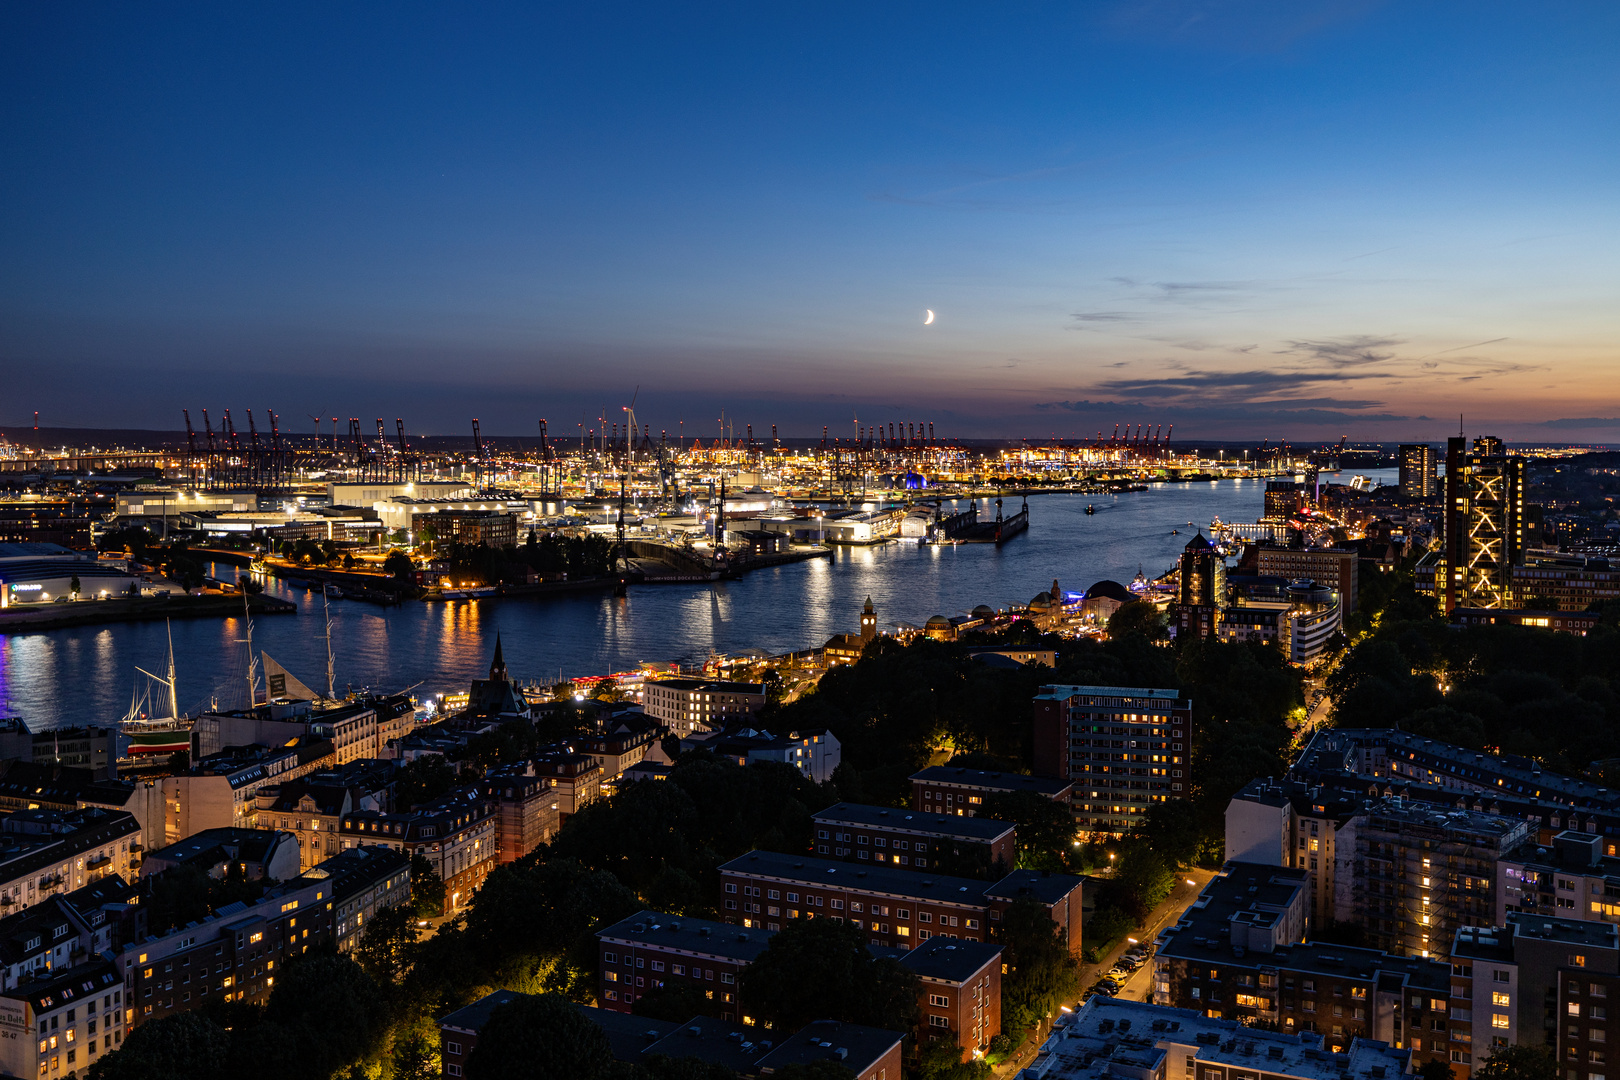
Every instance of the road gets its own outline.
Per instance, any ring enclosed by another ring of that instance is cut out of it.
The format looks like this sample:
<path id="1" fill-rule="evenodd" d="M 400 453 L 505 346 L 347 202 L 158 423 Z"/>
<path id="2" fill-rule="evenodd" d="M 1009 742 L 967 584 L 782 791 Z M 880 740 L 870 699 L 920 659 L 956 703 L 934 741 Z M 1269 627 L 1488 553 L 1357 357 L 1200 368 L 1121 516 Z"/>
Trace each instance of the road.
<path id="1" fill-rule="evenodd" d="M 1135 942 L 1151 942 L 1166 926 L 1174 923 L 1215 875 L 1212 870 L 1196 869 L 1184 872 L 1169 896 L 1155 908 L 1146 924 L 1115 945 L 1094 965 L 1081 965 L 1081 986 L 1084 990 L 1108 974 L 1112 967 Z M 1017 1055 L 992 1070 L 997 1078 L 1011 1076 L 1030 1062 L 1051 1029 L 1044 1024 L 1021 1048 Z M 1145 1001 L 1152 992 L 1152 965 L 1151 958 L 1126 979 L 1117 997 Z M 1078 1006 L 1078 1001 L 1063 1002 L 1064 1011 L 1071 1011 Z"/>

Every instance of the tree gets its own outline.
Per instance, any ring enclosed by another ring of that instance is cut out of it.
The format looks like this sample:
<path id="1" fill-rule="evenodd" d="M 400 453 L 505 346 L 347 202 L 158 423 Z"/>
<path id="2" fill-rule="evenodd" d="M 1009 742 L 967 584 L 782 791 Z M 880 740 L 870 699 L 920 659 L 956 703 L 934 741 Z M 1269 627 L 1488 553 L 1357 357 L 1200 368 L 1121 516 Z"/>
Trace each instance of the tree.
<path id="1" fill-rule="evenodd" d="M 909 1074 L 917 1080 L 987 1080 L 991 1073 L 991 1067 L 986 1061 L 974 1059 L 964 1062 L 961 1047 L 949 1035 L 942 1035 L 918 1047 L 915 1069 Z"/>
<path id="2" fill-rule="evenodd" d="M 1556 1060 L 1543 1048 L 1524 1045 L 1513 1045 L 1498 1048 L 1493 1054 L 1483 1060 L 1473 1072 L 1475 1080 L 1559 1080 L 1560 1074 Z"/>
<path id="3" fill-rule="evenodd" d="M 1155 907 L 1167 897 L 1173 888 L 1175 878 L 1166 861 L 1157 851 L 1142 843 L 1128 844 L 1116 864 L 1114 872 L 1103 884 L 1099 906 L 1113 907 L 1127 914 L 1139 925 L 1145 921 Z"/>
<path id="4" fill-rule="evenodd" d="M 1151 803 L 1139 829 L 1139 838 L 1162 857 L 1172 867 L 1191 864 L 1196 858 L 1204 840 L 1196 816 L 1188 812 L 1187 804 L 1180 800 Z"/>
<path id="5" fill-rule="evenodd" d="M 408 904 L 385 908 L 375 913 L 364 927 L 355 958 L 367 975 L 384 987 L 398 984 L 408 972 L 410 953 L 419 936 L 416 916 Z"/>
<path id="6" fill-rule="evenodd" d="M 326 1078 L 338 1070 L 379 1056 L 387 1029 L 387 1007 L 379 986 L 353 961 L 345 957 L 327 955 L 301 960 L 280 972 L 264 1013 L 265 1026 L 277 1026 L 293 1037 L 299 1067 L 295 1075 Z"/>
<path id="7" fill-rule="evenodd" d="M 230 1033 L 197 1013 L 186 1012 L 150 1021 L 130 1031 L 120 1050 L 95 1062 L 87 1073 L 91 1080 L 168 1080 L 173 1077 L 186 1077 L 192 1080 L 216 1080 L 223 1077 L 230 1048 Z"/>
<path id="8" fill-rule="evenodd" d="M 172 773 L 177 774 L 188 772 L 190 765 L 190 756 L 189 751 L 181 750 L 170 755 L 168 759 L 168 767 Z"/>
<path id="9" fill-rule="evenodd" d="M 1069 948 L 1066 934 L 1053 920 L 1046 906 L 1030 898 L 1020 898 L 1005 911 L 999 924 L 994 924 L 996 940 L 1003 946 L 1006 974 L 1003 980 L 1003 1015 L 1006 1026 L 1011 1029 L 1034 1027 L 1058 1009 L 1062 1002 L 1076 997 L 1080 989 L 1079 967 Z"/>
<path id="10" fill-rule="evenodd" d="M 408 584 L 412 583 L 412 576 L 415 570 L 415 566 L 409 555 L 399 549 L 390 552 L 383 561 L 383 570 L 402 583 Z"/>
<path id="11" fill-rule="evenodd" d="M 1133 600 L 1121 606 L 1110 618 L 1107 625 L 1108 634 L 1111 640 L 1138 639 L 1148 641 L 1162 640 L 1166 635 L 1166 618 L 1156 605 L 1145 601 Z"/>
<path id="12" fill-rule="evenodd" d="M 467 1065 L 468 1080 L 603 1080 L 612 1069 L 613 1059 L 607 1037 L 597 1025 L 583 1015 L 577 1006 L 560 994 L 520 995 L 492 1010 Z"/>
<path id="13" fill-rule="evenodd" d="M 421 804 L 433 801 L 450 790 L 457 780 L 456 770 L 442 755 L 430 754 L 419 757 L 403 766 L 396 774 L 393 801 L 395 807 L 406 812 Z"/>
<path id="14" fill-rule="evenodd" d="M 978 812 L 981 817 L 1014 823 L 1017 828 L 1017 864 L 1019 868 L 1063 871 L 1066 867 L 1065 858 L 1075 839 L 1075 827 L 1070 805 L 1031 791 L 994 792 L 986 796 Z"/>
<path id="15" fill-rule="evenodd" d="M 1427 1060 L 1415 1070 L 1415 1075 L 1423 1080 L 1453 1080 L 1454 1074 L 1453 1070 L 1449 1063 L 1436 1059 Z"/>
<path id="16" fill-rule="evenodd" d="M 427 858 L 420 854 L 413 854 L 411 866 L 411 910 L 417 919 L 435 918 L 444 915 L 447 892 L 445 883 L 437 870 Z"/>
<path id="17" fill-rule="evenodd" d="M 71 578 L 69 587 L 71 595 L 77 600 L 81 591 L 81 581 L 75 573 Z"/>
<path id="18" fill-rule="evenodd" d="M 795 1031 L 815 1019 L 833 1019 L 902 1031 L 910 1030 L 917 1020 L 917 976 L 894 959 L 874 957 L 866 946 L 866 935 L 858 925 L 819 918 L 788 922 L 744 972 L 740 993 L 751 1009 L 779 1031 Z"/>

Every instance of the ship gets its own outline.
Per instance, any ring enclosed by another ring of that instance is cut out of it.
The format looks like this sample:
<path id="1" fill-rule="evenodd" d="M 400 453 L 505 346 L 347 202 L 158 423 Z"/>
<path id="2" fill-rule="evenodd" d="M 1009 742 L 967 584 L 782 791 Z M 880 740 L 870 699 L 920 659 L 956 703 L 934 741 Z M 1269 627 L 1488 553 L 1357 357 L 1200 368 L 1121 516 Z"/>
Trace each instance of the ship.
<path id="1" fill-rule="evenodd" d="M 191 749 L 192 719 L 181 715 L 178 707 L 176 670 L 171 630 L 168 636 L 168 653 L 165 675 L 159 676 L 137 667 L 136 671 L 148 681 L 143 685 L 139 683 L 132 695 L 131 706 L 119 723 L 120 744 L 118 758 L 131 760 L 160 756 L 164 757 Z M 161 689 L 160 699 L 154 704 L 153 689 Z"/>

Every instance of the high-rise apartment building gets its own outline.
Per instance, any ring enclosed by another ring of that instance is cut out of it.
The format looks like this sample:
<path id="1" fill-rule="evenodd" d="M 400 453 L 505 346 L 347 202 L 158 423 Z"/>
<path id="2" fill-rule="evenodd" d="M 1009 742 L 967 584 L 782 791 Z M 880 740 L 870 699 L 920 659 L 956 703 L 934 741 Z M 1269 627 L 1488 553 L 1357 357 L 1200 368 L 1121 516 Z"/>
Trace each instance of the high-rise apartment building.
<path id="1" fill-rule="evenodd" d="M 1199 532 L 1185 547 L 1179 562 L 1179 590 L 1173 616 L 1175 630 L 1178 637 L 1210 638 L 1217 636 L 1221 612 L 1227 604 L 1226 569 L 1224 557 Z"/>
<path id="2" fill-rule="evenodd" d="M 1049 685 L 1041 687 L 1034 700 L 1034 751 L 1037 770 L 1073 782 L 1071 801 L 1076 827 L 1080 832 L 1097 838 L 1121 836 L 1142 824 L 1151 803 L 1187 798 L 1191 789 L 1190 776 L 1192 704 L 1175 690 L 1092 686 Z"/>
<path id="3" fill-rule="evenodd" d="M 1497 608 L 1514 607 L 1512 568 L 1521 561 L 1523 550 L 1525 459 L 1502 453 L 1502 440 L 1485 435 L 1475 440 L 1475 451 L 1467 454 L 1463 436 L 1448 439 L 1445 485 L 1446 494 L 1443 580 L 1437 584 L 1446 614 L 1458 607 Z"/>
<path id="4" fill-rule="evenodd" d="M 1399 490 L 1403 498 L 1417 500 L 1432 498 L 1440 494 L 1439 480 L 1437 474 L 1437 457 L 1433 446 L 1429 444 L 1400 444 L 1399 449 Z"/>

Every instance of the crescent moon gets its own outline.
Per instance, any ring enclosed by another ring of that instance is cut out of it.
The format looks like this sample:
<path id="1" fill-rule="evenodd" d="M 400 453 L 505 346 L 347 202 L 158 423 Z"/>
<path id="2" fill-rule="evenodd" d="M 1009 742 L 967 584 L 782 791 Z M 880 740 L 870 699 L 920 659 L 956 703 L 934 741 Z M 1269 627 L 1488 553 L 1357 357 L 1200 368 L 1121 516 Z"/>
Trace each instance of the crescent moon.
<path id="1" fill-rule="evenodd" d="M 925 309 L 926 312 L 924 321 L 924 325 L 931 325 L 935 319 L 935 312 L 931 309 Z"/>

